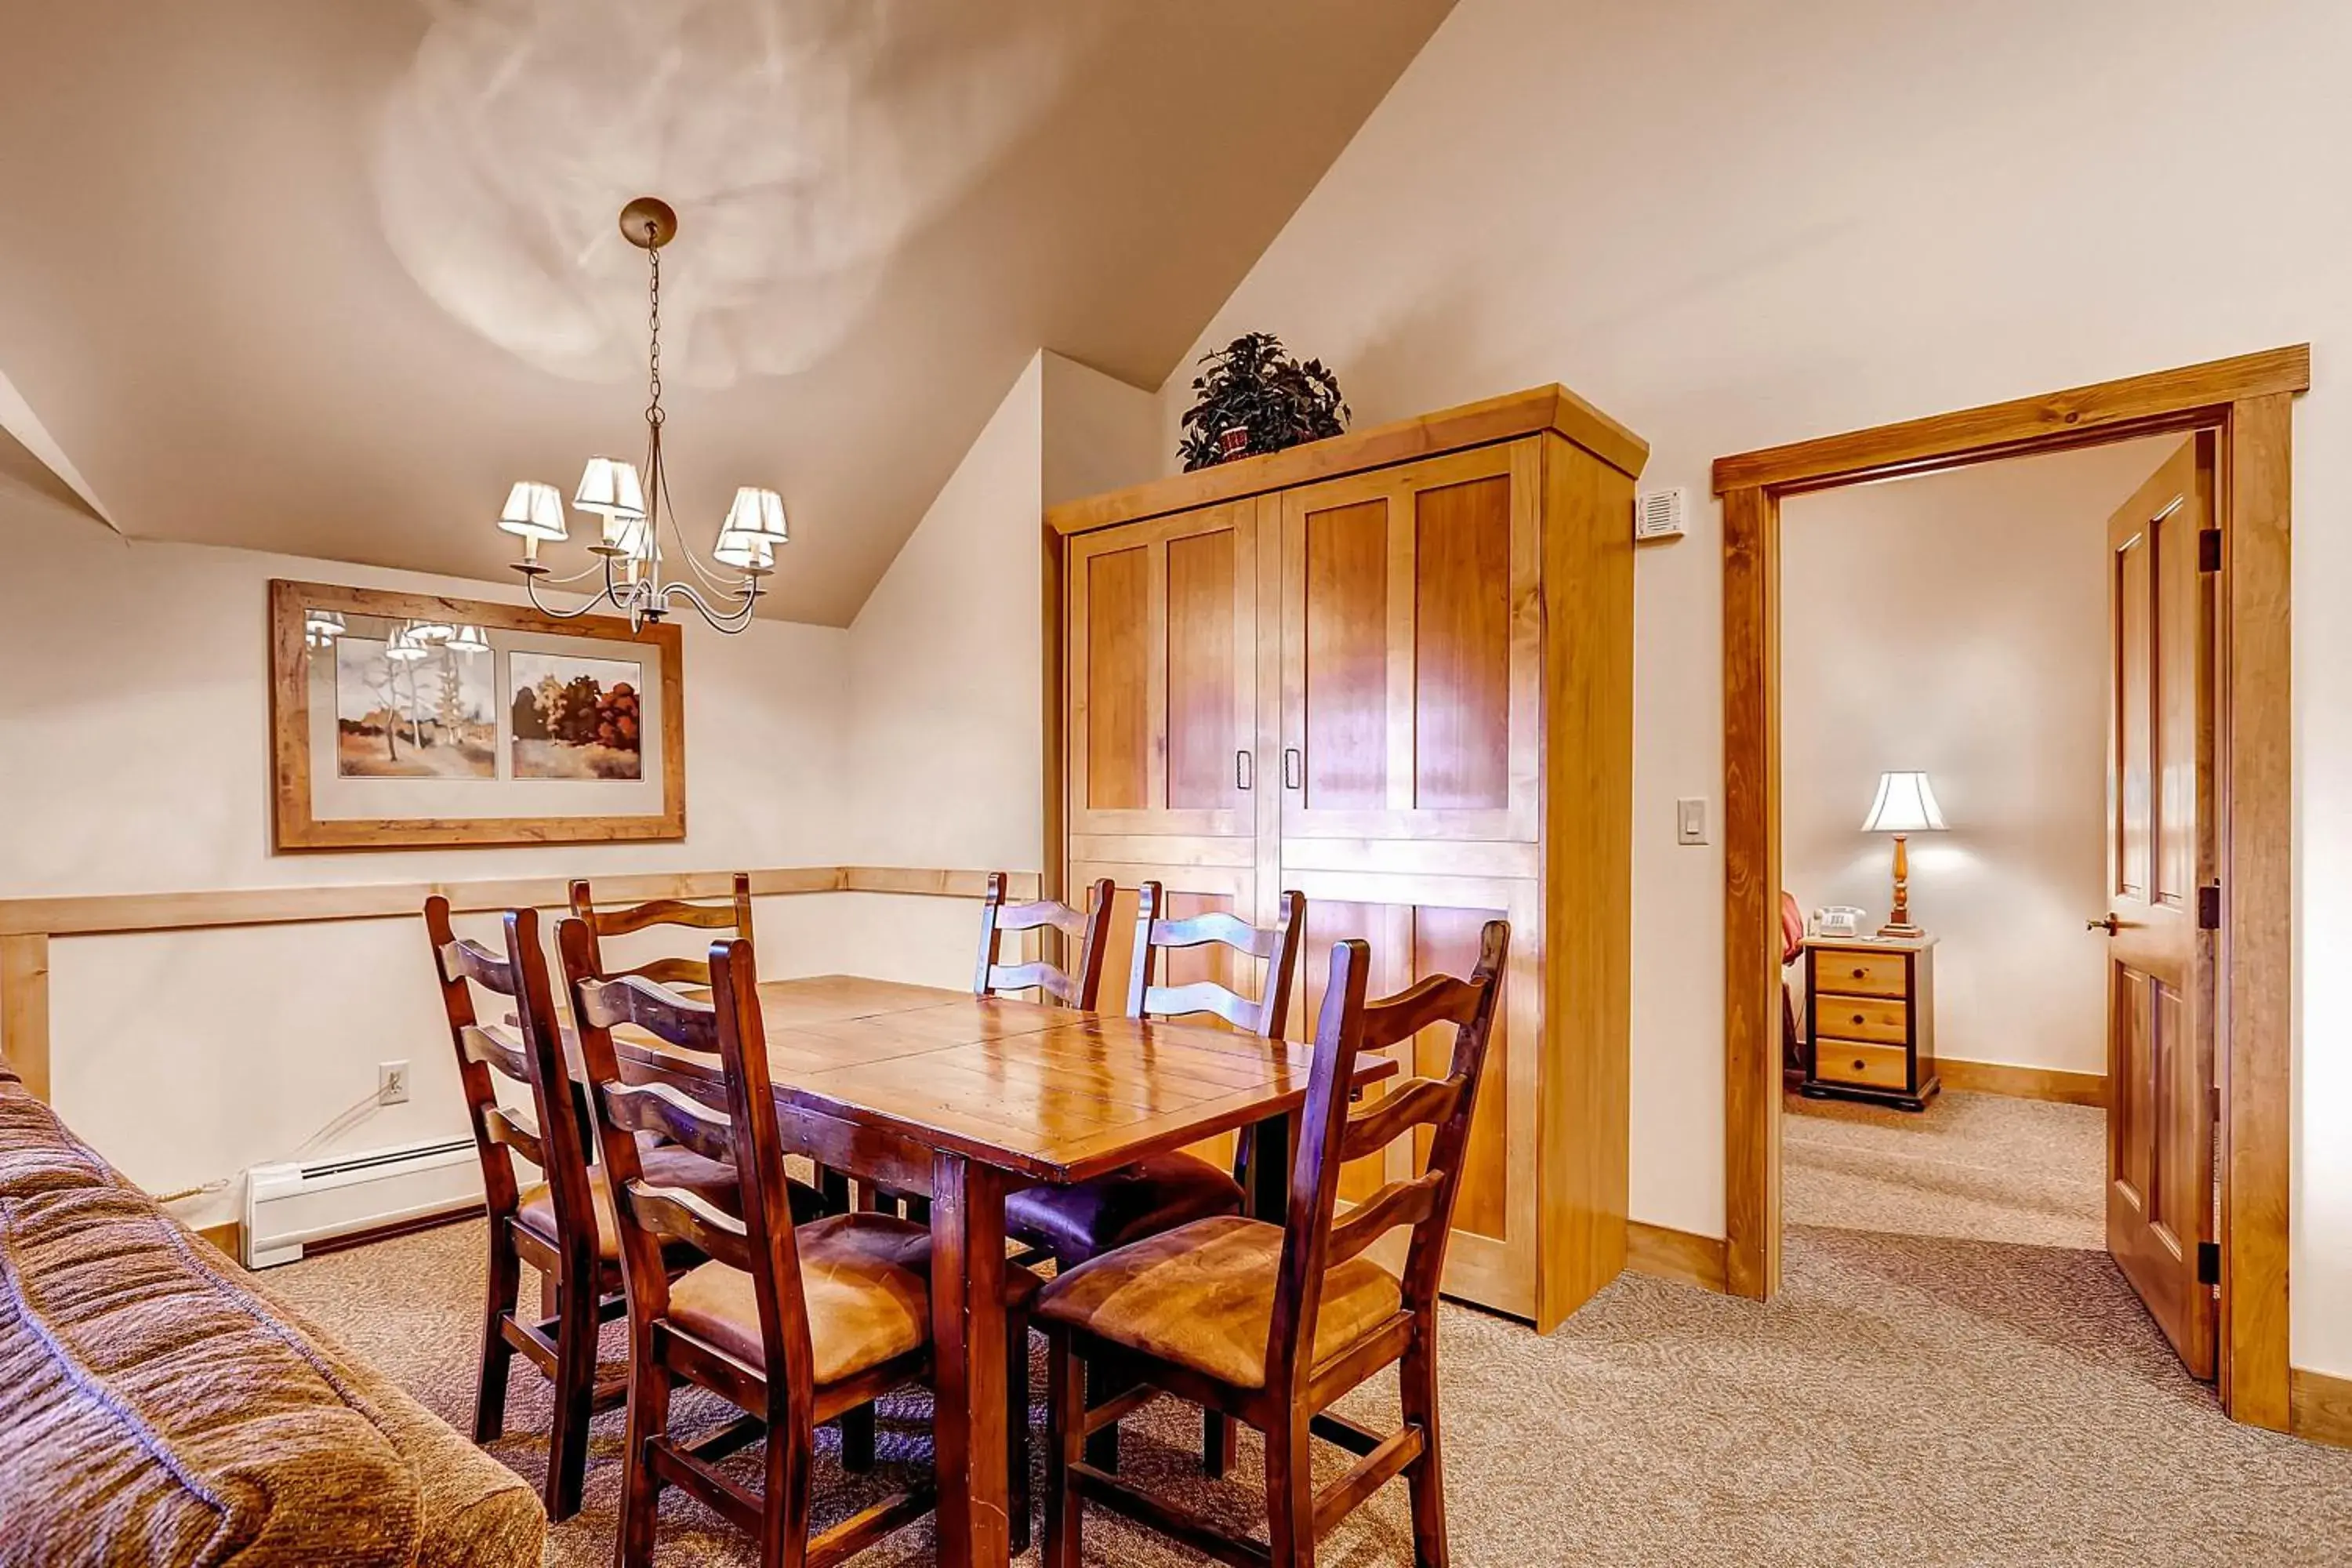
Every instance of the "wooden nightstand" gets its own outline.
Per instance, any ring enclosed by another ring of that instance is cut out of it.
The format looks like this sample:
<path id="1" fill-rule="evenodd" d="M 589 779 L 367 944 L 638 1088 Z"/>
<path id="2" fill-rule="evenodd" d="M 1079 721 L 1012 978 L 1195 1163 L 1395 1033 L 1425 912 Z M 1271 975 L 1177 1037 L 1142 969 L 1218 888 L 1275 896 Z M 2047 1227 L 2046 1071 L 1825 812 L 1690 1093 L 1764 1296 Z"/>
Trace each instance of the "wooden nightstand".
<path id="1" fill-rule="evenodd" d="M 1883 1104 L 1917 1112 L 1940 1088 L 1934 1047 L 1933 939 L 1812 937 L 1804 941 L 1808 1004 L 1808 1070 L 1799 1091 L 1810 1098 L 1836 1098 Z"/>

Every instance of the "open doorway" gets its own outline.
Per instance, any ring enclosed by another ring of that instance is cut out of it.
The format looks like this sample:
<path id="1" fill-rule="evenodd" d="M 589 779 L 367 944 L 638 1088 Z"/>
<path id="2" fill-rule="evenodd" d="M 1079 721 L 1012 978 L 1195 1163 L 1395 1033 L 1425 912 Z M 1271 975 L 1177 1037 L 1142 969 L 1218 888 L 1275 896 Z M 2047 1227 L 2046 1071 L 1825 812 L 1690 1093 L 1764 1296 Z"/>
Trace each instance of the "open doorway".
<path id="1" fill-rule="evenodd" d="M 1781 508 L 1780 860 L 1788 930 L 1782 1142 L 1786 1225 L 1985 1244 L 2022 1280 L 2046 1268 L 2050 1291 L 2080 1290 L 2076 1311 L 2115 1337 L 2166 1335 L 2192 1377 L 2214 1378 L 2214 1298 L 2198 1277 L 2199 1249 L 2213 1234 L 2210 985 L 2196 976 L 2198 890 L 2211 871 L 2210 792 L 2211 581 L 2198 559 L 2211 500 L 2210 437 L 2175 433 L 1794 495 Z M 2146 1312 L 2090 1263 L 2109 1253 Z"/>
<path id="2" fill-rule="evenodd" d="M 2309 386 L 2309 348 L 2295 346 L 1727 457 L 1714 466 L 1724 525 L 1726 1122 L 1726 1279 L 1733 1292 L 1768 1299 L 1780 1289 L 1783 1208 L 1780 796 L 1781 512 L 1785 501 L 1806 492 L 2155 435 L 2201 436 L 2210 466 L 2210 539 L 2200 527 L 2198 550 L 2211 558 L 2210 825 L 2213 879 L 2196 886 L 2197 921 L 2209 933 L 2205 962 L 2183 972 L 2211 1026 L 2210 1123 L 2214 1130 L 2219 1208 L 2207 1222 L 2217 1256 L 2179 1248 L 2179 1261 L 2219 1277 L 2213 1331 L 2219 1394 L 2231 1418 L 2285 1431 L 2291 1420 L 2287 1332 L 2292 966 L 2291 476 L 2292 399 Z M 2172 1091 L 2173 1109 L 2195 1101 Z"/>

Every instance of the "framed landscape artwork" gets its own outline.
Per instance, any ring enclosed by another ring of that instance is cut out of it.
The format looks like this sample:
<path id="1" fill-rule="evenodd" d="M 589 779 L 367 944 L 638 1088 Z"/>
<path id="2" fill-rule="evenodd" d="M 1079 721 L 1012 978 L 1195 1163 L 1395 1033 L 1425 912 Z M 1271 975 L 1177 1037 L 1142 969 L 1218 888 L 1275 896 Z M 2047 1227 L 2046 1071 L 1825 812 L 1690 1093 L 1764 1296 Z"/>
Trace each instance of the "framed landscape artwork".
<path id="1" fill-rule="evenodd" d="M 274 844 L 281 850 L 679 839 L 685 837 L 681 636 L 676 626 L 651 626 L 635 634 L 618 618 L 591 616 L 567 621 L 513 605 L 278 580 L 270 583 Z"/>

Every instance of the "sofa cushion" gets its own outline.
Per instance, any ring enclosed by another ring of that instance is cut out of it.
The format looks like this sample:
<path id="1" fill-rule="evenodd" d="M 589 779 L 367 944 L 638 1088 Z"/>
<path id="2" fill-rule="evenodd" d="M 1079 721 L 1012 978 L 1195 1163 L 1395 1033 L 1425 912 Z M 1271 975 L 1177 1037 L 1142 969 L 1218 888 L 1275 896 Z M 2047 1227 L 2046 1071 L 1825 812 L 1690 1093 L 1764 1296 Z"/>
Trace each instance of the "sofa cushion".
<path id="1" fill-rule="evenodd" d="M 18 1092 L 0 1090 L 0 1563 L 11 1568 L 84 1563 L 227 1564 L 320 1568 L 536 1563 L 545 1520 L 526 1484 L 268 1298 L 257 1284 L 121 1179 L 42 1106 Z"/>

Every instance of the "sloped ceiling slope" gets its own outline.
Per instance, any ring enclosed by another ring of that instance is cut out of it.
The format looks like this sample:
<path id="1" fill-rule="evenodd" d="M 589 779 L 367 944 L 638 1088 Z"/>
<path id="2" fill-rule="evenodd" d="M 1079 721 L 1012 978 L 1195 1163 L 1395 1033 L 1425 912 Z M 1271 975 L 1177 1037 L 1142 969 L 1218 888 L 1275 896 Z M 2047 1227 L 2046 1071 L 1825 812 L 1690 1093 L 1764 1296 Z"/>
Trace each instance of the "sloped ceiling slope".
<path id="1" fill-rule="evenodd" d="M 773 608 L 799 619 L 846 623 L 1030 353 L 1043 344 L 1139 385 L 1156 387 L 1450 7 L 1449 0 L 0 0 L 10 88 L 0 100 L 0 366 L 128 533 L 495 578 L 513 553 L 489 521 L 516 478 L 572 486 L 586 456 L 641 451 L 645 267 L 613 222 L 629 196 L 660 194 L 681 216 L 664 264 L 666 445 L 680 523 L 702 545 L 739 483 L 782 489 L 793 520 Z"/>

